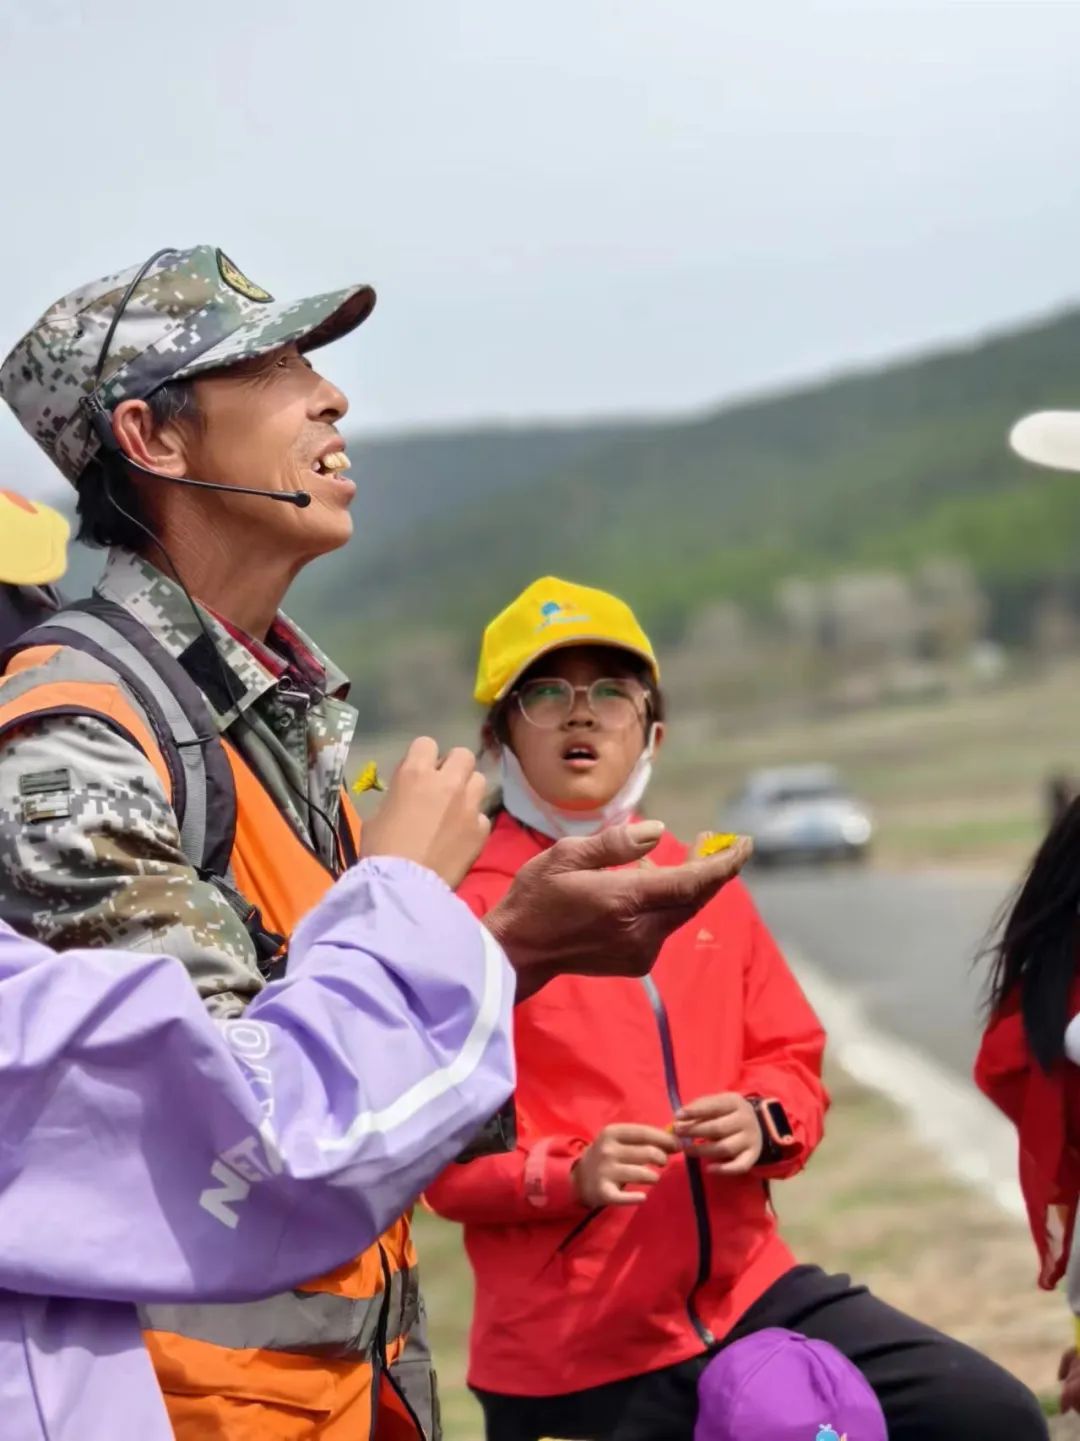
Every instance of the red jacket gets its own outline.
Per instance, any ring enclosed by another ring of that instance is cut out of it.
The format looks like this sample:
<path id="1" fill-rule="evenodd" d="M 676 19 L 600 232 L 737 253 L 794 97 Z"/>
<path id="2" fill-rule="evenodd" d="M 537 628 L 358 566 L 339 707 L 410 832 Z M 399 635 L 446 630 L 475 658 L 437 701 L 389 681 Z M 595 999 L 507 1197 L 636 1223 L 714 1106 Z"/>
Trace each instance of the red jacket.
<path id="1" fill-rule="evenodd" d="M 1028 1049 L 1018 989 L 1014 991 L 986 1028 L 975 1064 L 975 1080 L 980 1089 L 1017 1127 L 1019 1146 L 1019 1176 L 1032 1234 L 1040 1258 L 1039 1285 L 1051 1290 L 1065 1272 L 1070 1253 L 1080 1197 L 1080 1069 L 1065 1058 L 1045 1072 Z M 1080 1014 L 1080 980 L 1074 982 L 1070 1003 L 1070 1015 Z"/>
<path id="2" fill-rule="evenodd" d="M 695 919 L 668 940 L 648 980 L 560 977 L 516 1008 L 518 1146 L 514 1152 L 448 1168 L 427 1194 L 437 1213 L 462 1223 L 477 1284 L 468 1381 L 481 1389 L 520 1395 L 560 1395 L 680 1362 L 724 1335 L 759 1296 L 795 1263 L 778 1233 L 766 1181 L 798 1172 L 820 1140 L 828 1098 L 820 1077 L 824 1033 L 740 882 L 732 882 Z M 740 1178 L 714 1177 L 681 1156 L 670 1162 L 646 1201 L 637 1207 L 609 1207 L 590 1215 L 574 1198 L 570 1168 L 589 1142 L 609 1123 L 636 1122 L 665 1127 L 681 1103 L 726 1090 L 780 1099 L 799 1142 L 780 1164 Z M 504 813 L 460 894 L 481 916 L 501 898 L 518 868 L 547 844 Z M 679 864 L 687 850 L 667 835 L 652 856 L 659 865 Z"/>

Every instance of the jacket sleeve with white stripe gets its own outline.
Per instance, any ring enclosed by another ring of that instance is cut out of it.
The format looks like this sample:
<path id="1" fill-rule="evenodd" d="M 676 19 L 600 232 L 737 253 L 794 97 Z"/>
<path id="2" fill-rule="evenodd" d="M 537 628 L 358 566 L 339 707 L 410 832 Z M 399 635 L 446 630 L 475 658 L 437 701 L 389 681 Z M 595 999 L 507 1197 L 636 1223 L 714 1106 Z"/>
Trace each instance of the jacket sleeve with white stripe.
<path id="1" fill-rule="evenodd" d="M 53 951 L 0 925 L 0 1288 L 27 1293 L 128 1301 L 241 1300 L 280 1291 L 345 1261 L 374 1242 L 513 1092 L 511 1029 L 514 974 L 490 934 L 432 873 L 399 859 L 365 859 L 339 881 L 293 933 L 287 977 L 261 991 L 240 1020 L 213 1021 L 176 959 L 106 950 Z"/>

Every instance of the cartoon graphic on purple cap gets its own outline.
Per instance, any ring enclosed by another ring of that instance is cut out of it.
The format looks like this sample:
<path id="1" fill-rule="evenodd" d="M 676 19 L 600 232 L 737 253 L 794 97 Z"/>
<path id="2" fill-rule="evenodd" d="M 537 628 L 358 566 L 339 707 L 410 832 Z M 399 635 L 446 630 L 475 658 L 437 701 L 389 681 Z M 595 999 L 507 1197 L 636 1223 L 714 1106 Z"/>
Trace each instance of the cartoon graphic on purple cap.
<path id="1" fill-rule="evenodd" d="M 753 1437 L 775 1441 L 887 1441 L 887 1427 L 877 1397 L 861 1372 L 834 1347 L 776 1327 L 755 1333 L 720 1350 L 703 1370 L 698 1383 L 699 1410 L 693 1441 L 753 1441 Z"/>

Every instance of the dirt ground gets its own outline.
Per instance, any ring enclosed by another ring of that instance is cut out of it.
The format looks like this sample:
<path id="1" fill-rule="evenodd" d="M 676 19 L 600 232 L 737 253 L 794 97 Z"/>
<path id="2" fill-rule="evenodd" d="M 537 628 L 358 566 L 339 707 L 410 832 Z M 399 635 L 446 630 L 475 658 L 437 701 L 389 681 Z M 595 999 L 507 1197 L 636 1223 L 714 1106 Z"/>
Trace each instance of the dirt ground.
<path id="1" fill-rule="evenodd" d="M 850 1271 L 884 1299 L 989 1354 L 1045 1398 L 1054 1395 L 1057 1362 L 1072 1333 L 1064 1297 L 1040 1292 L 1035 1285 L 1035 1253 L 1025 1226 L 1002 1213 L 994 1202 L 950 1177 L 937 1160 L 906 1134 L 901 1118 L 888 1103 L 834 1070 L 829 1077 L 834 1099 L 826 1140 L 805 1174 L 774 1191 L 784 1231 L 798 1254 L 827 1268 Z"/>

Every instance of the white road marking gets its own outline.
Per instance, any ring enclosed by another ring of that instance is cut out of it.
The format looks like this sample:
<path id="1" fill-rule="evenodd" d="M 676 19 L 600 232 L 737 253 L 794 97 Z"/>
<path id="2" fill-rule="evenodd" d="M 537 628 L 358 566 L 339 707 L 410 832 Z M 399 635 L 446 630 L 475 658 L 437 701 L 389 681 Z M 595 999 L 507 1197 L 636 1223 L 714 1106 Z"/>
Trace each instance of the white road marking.
<path id="1" fill-rule="evenodd" d="M 965 1082 L 919 1050 L 875 1027 L 858 999 L 788 947 L 787 959 L 828 1033 L 829 1054 L 857 1081 L 885 1096 L 902 1111 L 919 1140 L 935 1153 L 948 1172 L 992 1198 L 1009 1216 L 1027 1218 L 1017 1179 L 1017 1143 L 1015 1129 L 978 1091 L 973 1082 Z"/>

